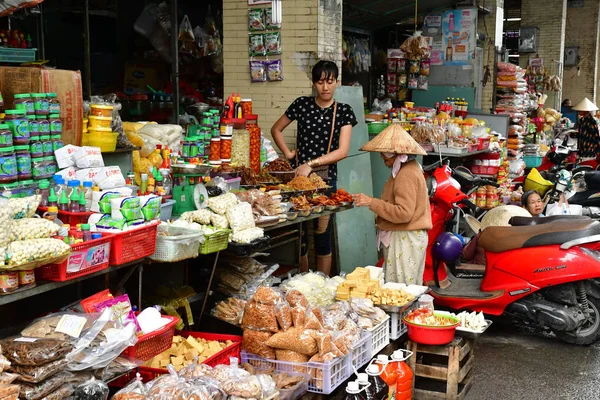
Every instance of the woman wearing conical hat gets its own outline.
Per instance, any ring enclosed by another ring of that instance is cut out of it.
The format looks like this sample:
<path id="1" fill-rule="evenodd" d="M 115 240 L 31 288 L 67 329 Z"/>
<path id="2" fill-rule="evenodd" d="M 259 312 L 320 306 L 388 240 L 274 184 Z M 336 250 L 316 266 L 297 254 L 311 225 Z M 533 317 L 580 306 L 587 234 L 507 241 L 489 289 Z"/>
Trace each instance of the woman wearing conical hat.
<path id="1" fill-rule="evenodd" d="M 578 121 L 578 154 L 581 159 L 595 159 L 600 153 L 600 140 L 599 123 L 595 116 L 598 107 L 588 99 L 585 98 L 572 109 L 583 114 L 583 115 Z"/>
<path id="2" fill-rule="evenodd" d="M 377 215 L 376 219 L 378 248 L 383 249 L 385 276 L 386 282 L 394 282 L 410 284 L 422 284 L 428 239 L 427 232 L 432 226 L 429 202 L 425 179 L 421 167 L 415 159 L 417 155 L 426 155 L 426 153 L 416 141 L 398 124 L 392 124 L 360 149 L 364 151 L 379 152 L 385 163 L 391 170 L 391 176 L 385 184 L 381 199 L 372 198 L 363 194 L 358 194 L 354 196 L 356 206 L 366 206 Z"/>

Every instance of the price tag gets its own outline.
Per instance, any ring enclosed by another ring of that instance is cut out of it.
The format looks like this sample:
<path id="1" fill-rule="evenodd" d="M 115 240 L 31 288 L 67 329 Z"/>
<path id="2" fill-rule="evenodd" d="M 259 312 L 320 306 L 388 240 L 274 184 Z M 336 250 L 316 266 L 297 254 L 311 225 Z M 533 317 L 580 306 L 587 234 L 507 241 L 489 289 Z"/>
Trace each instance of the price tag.
<path id="1" fill-rule="evenodd" d="M 37 341 L 39 339 L 35 338 L 22 337 L 14 339 L 14 342 L 28 342 L 32 343 Z"/>
<path id="2" fill-rule="evenodd" d="M 78 338 L 87 320 L 86 318 L 72 315 L 64 315 L 60 320 L 57 325 L 55 331 L 58 332 L 64 333 L 75 338 Z"/>

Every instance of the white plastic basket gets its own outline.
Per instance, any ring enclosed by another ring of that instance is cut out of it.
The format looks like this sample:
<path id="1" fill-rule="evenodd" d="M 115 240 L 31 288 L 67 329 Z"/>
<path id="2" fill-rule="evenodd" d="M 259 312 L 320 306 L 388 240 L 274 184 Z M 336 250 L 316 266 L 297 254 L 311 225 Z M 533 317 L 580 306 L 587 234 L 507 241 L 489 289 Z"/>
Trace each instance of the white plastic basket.
<path id="1" fill-rule="evenodd" d="M 375 355 L 378 353 L 390 343 L 390 318 L 389 315 L 386 319 L 374 327 L 367 330 L 372 333 L 372 339 L 371 344 L 372 354 Z"/>
<path id="2" fill-rule="evenodd" d="M 286 362 L 261 358 L 261 357 L 246 352 L 242 349 L 241 356 L 241 363 L 247 362 L 257 368 L 271 370 L 274 368 L 276 371 L 301 373 L 310 375 L 310 380 L 308 386 L 308 391 L 314 393 L 329 394 L 350 377 L 352 373 L 348 363 L 349 354 L 343 357 L 339 357 L 327 363 L 318 363 L 312 362 L 302 363 Z"/>
<path id="3" fill-rule="evenodd" d="M 399 338 L 407 332 L 407 327 L 401 319 L 407 314 L 406 310 L 404 313 L 388 312 L 387 313 L 390 317 L 390 339 L 393 341 Z"/>
<path id="4" fill-rule="evenodd" d="M 352 373 L 354 369 L 352 367 L 352 366 L 357 369 L 360 368 L 369 362 L 373 356 L 372 349 L 372 333 L 369 331 L 363 331 L 363 334 L 361 338 L 352 349 L 349 354 L 351 356 L 347 359 L 351 364 L 349 367 Z"/>
<path id="5" fill-rule="evenodd" d="M 158 229 L 155 252 L 149 258 L 155 261 L 162 262 L 175 262 L 191 258 L 198 257 L 199 251 L 199 245 L 204 241 L 204 237 L 201 232 L 179 227 L 160 225 Z M 165 232 L 168 236 L 164 236 Z"/>

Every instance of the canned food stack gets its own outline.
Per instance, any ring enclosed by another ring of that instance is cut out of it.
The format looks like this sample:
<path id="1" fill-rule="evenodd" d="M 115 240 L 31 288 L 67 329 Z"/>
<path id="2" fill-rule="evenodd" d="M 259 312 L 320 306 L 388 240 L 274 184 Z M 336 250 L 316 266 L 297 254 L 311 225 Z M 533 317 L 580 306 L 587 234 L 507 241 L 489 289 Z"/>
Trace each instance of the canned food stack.
<path id="1" fill-rule="evenodd" d="M 184 139 L 182 149 L 182 158 L 187 162 L 197 164 L 209 164 L 217 166 L 220 165 L 220 144 L 219 140 L 212 141 L 220 138 L 219 126 L 220 117 L 218 110 L 209 110 L 202 113 L 201 119 L 199 125 L 189 125 L 186 137 Z"/>
<path id="2" fill-rule="evenodd" d="M 34 194 L 38 186 L 39 181 L 50 178 L 57 172 L 57 165 L 53 152 L 63 146 L 62 135 L 62 121 L 60 115 L 60 104 L 55 93 L 20 93 L 14 95 L 14 109 L 4 110 L 4 120 L 0 123 L 0 176 L 0 188 L 5 191 L 10 191 L 12 196 L 24 197 Z"/>
<path id="3" fill-rule="evenodd" d="M 106 104 L 90 104 L 90 113 L 87 119 L 87 125 L 84 119 L 84 132 L 81 145 L 99 147 L 104 152 L 110 152 L 115 151 L 117 141 L 118 133 L 113 131 L 111 127 L 112 125 L 113 106 Z"/>

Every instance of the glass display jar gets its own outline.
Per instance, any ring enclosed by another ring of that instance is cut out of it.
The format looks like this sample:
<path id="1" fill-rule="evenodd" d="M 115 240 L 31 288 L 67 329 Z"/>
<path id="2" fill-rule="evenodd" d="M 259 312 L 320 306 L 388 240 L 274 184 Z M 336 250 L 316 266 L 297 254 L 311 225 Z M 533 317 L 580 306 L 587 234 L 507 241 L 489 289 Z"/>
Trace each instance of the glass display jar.
<path id="1" fill-rule="evenodd" d="M 14 147 L 6 147 L 4 148 L 0 148 L 0 183 L 11 183 L 16 181 L 18 176 L 17 171 L 17 165 Z"/>
<path id="2" fill-rule="evenodd" d="M 221 160 L 229 160 L 231 159 L 232 151 L 232 140 L 231 136 L 221 136 L 220 153 Z"/>
<path id="3" fill-rule="evenodd" d="M 241 166 L 250 167 L 250 136 L 245 127 L 245 119 L 238 119 L 234 125 L 232 137 L 232 146 L 231 163 L 237 166 Z"/>
<path id="4" fill-rule="evenodd" d="M 34 103 L 32 99 L 30 94 L 26 93 L 22 94 L 14 94 L 14 106 L 16 110 L 20 110 L 25 111 L 29 115 L 35 115 Z"/>
<path id="5" fill-rule="evenodd" d="M 29 150 L 29 146 L 25 145 L 21 146 L 14 146 L 15 151 L 17 170 L 19 180 L 32 179 L 31 161 L 31 155 Z"/>
<path id="6" fill-rule="evenodd" d="M 5 122 L 8 126 L 13 136 L 13 143 L 20 145 L 24 145 L 29 143 L 30 139 L 29 128 L 29 122 L 27 118 L 25 110 L 5 110 Z"/>
<path id="7" fill-rule="evenodd" d="M 252 99 L 247 98 L 245 99 L 241 99 L 242 113 L 244 118 L 248 119 L 252 114 Z"/>
<path id="8" fill-rule="evenodd" d="M 254 171 L 256 173 L 260 173 L 260 169 L 261 163 L 260 164 L 261 150 L 261 131 L 257 123 L 258 119 L 258 115 L 249 115 L 247 118 L 246 128 L 249 134 L 249 148 L 250 166 Z"/>
<path id="9" fill-rule="evenodd" d="M 9 147 L 13 146 L 13 136 L 7 124 L 0 124 L 0 146 L 1 148 L 5 147 Z"/>
<path id="10" fill-rule="evenodd" d="M 210 146 L 210 150 L 209 161 L 213 162 L 214 161 L 220 161 L 221 159 L 221 144 L 220 137 L 214 137 L 212 138 L 211 139 Z"/>
<path id="11" fill-rule="evenodd" d="M 233 132 L 233 124 L 231 120 L 229 119 L 223 119 L 221 124 L 220 125 L 220 135 L 223 136 L 231 136 Z"/>
<path id="12" fill-rule="evenodd" d="M 49 103 L 47 97 L 45 93 L 35 93 L 30 97 L 32 97 L 34 104 L 34 108 L 36 116 L 37 115 L 47 115 L 49 112 Z"/>

